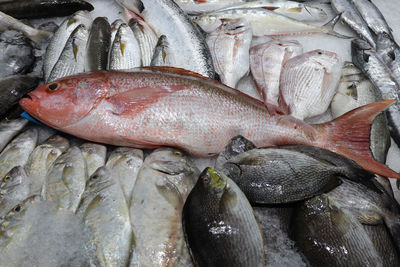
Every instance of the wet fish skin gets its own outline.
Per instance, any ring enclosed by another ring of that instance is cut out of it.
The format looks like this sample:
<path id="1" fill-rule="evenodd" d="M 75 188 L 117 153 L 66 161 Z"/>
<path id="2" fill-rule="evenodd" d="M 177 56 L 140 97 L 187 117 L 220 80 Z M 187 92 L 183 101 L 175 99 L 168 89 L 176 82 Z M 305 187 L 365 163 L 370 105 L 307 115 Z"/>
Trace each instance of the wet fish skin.
<path id="1" fill-rule="evenodd" d="M 337 203 L 327 196 L 323 194 L 306 201 L 295 213 L 293 223 L 293 237 L 301 252 L 305 255 L 312 266 L 383 266 L 383 263 L 374 247 L 374 245 L 360 223 L 347 211 L 339 207 Z"/>
<path id="2" fill-rule="evenodd" d="M 302 54 L 303 50 L 301 44 L 296 41 L 291 41 L 273 40 L 266 43 L 260 44 L 252 47 L 250 51 L 250 66 L 252 74 L 257 85 L 258 90 L 263 99 L 264 103 L 272 104 L 277 107 L 279 106 L 278 100 L 279 96 L 279 85 L 281 73 L 284 64 L 291 58 Z"/>
<path id="3" fill-rule="evenodd" d="M 112 174 L 111 170 L 104 166 L 97 169 L 89 179 L 87 183 L 84 197 L 81 202 L 87 202 L 78 212 L 82 214 L 84 223 L 92 229 L 94 236 L 94 242 L 97 248 L 97 253 L 100 266 L 126 266 L 128 261 L 132 237 L 132 231 L 129 216 L 129 211 L 122 190 L 118 181 Z"/>
<path id="4" fill-rule="evenodd" d="M 396 80 L 397 84 L 400 84 L 400 47 L 387 33 L 382 33 L 377 35 L 377 54 L 388 67 L 390 70 L 393 78 Z"/>
<path id="5" fill-rule="evenodd" d="M 46 176 L 46 180 L 44 184 L 42 194 L 44 199 L 57 203 L 58 208 L 69 210 L 72 212 L 76 211 L 80 202 L 83 193 L 85 189 L 86 179 L 87 173 L 85 161 L 79 147 L 72 146 L 65 153 L 58 157 L 49 170 Z"/>
<path id="6" fill-rule="evenodd" d="M 46 174 L 58 157 L 68 149 L 69 149 L 69 143 L 68 139 L 58 135 L 53 135 L 43 143 L 36 147 L 33 151 L 29 156 L 28 160 L 25 166 L 25 170 L 28 176 L 31 177 L 32 183 L 32 191 L 36 194 L 41 194 L 43 185 L 44 185 L 46 178 Z"/>
<path id="7" fill-rule="evenodd" d="M 133 248 L 136 254 L 137 259 L 135 262 L 140 266 L 193 266 L 189 253 L 185 243 L 181 222 L 183 205 L 189 193 L 192 189 L 198 176 L 199 172 L 193 163 L 182 151 L 172 148 L 160 148 L 151 153 L 145 160 L 139 172 L 132 194 L 130 210 L 132 226 L 136 244 Z"/>
<path id="8" fill-rule="evenodd" d="M 27 162 L 29 156 L 35 147 L 37 142 L 38 134 L 37 130 L 34 128 L 29 128 L 23 132 L 13 139 L 4 149 L 0 154 L 0 178 L 5 176 L 13 167 L 18 166 L 24 166 Z"/>
<path id="9" fill-rule="evenodd" d="M 116 20 L 110 25 L 111 29 L 111 43 L 113 43 L 116 34 L 119 29 L 119 27 L 125 22 L 123 21 L 124 20 L 118 19 Z"/>
<path id="10" fill-rule="evenodd" d="M 223 166 L 224 163 L 238 155 L 242 153 L 256 148 L 256 146 L 249 140 L 240 135 L 233 137 L 226 146 L 223 151 L 220 152 L 216 161 L 216 168 L 217 170 L 221 170 Z"/>
<path id="11" fill-rule="evenodd" d="M 18 103 L 19 99 L 21 98 L 29 92 L 33 90 L 38 84 L 40 78 L 36 76 L 20 75 L 14 75 L 0 80 L 0 117 L 2 118 L 6 114 L 8 110 Z"/>
<path id="12" fill-rule="evenodd" d="M 112 170 L 113 176 L 116 179 L 118 179 L 125 197 L 127 203 L 130 204 L 131 197 L 133 189 L 137 179 L 138 173 L 143 163 L 144 156 L 142 150 L 125 147 L 117 147 L 110 155 L 105 165 Z"/>
<path id="13" fill-rule="evenodd" d="M 47 80 L 54 66 L 58 60 L 64 48 L 67 41 L 74 30 L 81 24 L 85 25 L 88 30 L 92 22 L 92 20 L 89 12 L 85 11 L 78 11 L 73 15 L 62 22 L 62 23 L 54 34 L 53 38 L 51 39 L 46 51 L 43 63 L 44 80 Z"/>
<path id="14" fill-rule="evenodd" d="M 201 3 L 195 0 L 174 0 L 175 3 L 184 11 L 189 14 L 196 14 L 200 13 L 211 12 L 216 10 L 234 5 L 238 3 L 243 3 L 246 1 L 244 0 L 232 0 L 202 1 Z"/>
<path id="15" fill-rule="evenodd" d="M 338 14 L 340 14 L 340 19 L 344 21 L 348 25 L 361 37 L 368 42 L 371 46 L 375 48 L 375 41 L 369 29 L 367 24 L 364 20 L 359 12 L 356 8 L 352 3 L 351 0 L 331 0 L 331 5 L 334 11 Z"/>
<path id="16" fill-rule="evenodd" d="M 252 37 L 251 26 L 246 19 L 234 19 L 222 23 L 216 30 L 212 32 L 206 37 L 206 41 L 210 50 L 213 59 L 215 70 L 218 74 L 221 80 L 221 82 L 235 89 L 239 80 L 244 76 L 249 73 L 249 53 Z"/>
<path id="17" fill-rule="evenodd" d="M 170 45 L 165 35 L 161 35 L 158 40 L 156 46 L 155 46 L 153 55 L 150 64 L 150 66 L 174 66 L 174 56 L 172 55 L 173 51 L 169 47 Z"/>
<path id="18" fill-rule="evenodd" d="M 82 10 L 92 11 L 94 8 L 91 4 L 85 1 L 79 0 L 71 0 L 67 1 L 63 0 L 32 0 L 28 1 L 12 1 L 8 2 L 0 3 L 0 11 L 5 13 L 13 17 L 20 19 L 22 18 L 27 19 L 41 18 L 50 17 L 61 17 L 70 15 L 77 11 Z"/>
<path id="19" fill-rule="evenodd" d="M 182 223 L 185 234 L 185 238 L 195 266 L 264 266 L 266 260 L 264 252 L 264 244 L 261 231 L 255 218 L 251 207 L 245 196 L 233 181 L 224 175 L 211 168 L 206 168 L 201 174 L 196 184 L 185 203 L 183 210 L 183 216 Z"/>
<path id="20" fill-rule="evenodd" d="M 75 74 L 80 73 L 84 71 L 85 53 L 86 44 L 88 40 L 89 33 L 85 26 L 81 24 L 73 31 L 68 39 L 62 52 L 58 60 L 54 66 L 46 82 L 50 82 L 66 76 L 69 76 Z"/>
<path id="21" fill-rule="evenodd" d="M 0 151 L 4 150 L 3 149 L 15 135 L 16 135 L 26 126 L 28 122 L 26 119 L 22 118 L 18 118 L 13 120 L 8 120 L 6 119 L 1 121 L 0 124 Z"/>
<path id="22" fill-rule="evenodd" d="M 239 81 L 236 86 L 236 89 L 249 96 L 253 98 L 262 102 L 263 100 L 258 91 L 255 84 L 254 79 L 251 73 L 250 73 L 241 79 Z"/>
<path id="23" fill-rule="evenodd" d="M 157 34 L 157 36 L 164 34 L 167 38 L 174 56 L 175 67 L 186 69 L 200 74 L 206 77 L 215 78 L 215 73 L 210 52 L 202 35 L 189 18 L 177 4 L 172 0 L 142 0 L 140 1 L 122 0 L 117 1 L 144 19 L 148 24 Z"/>
<path id="24" fill-rule="evenodd" d="M 400 98 L 399 94 L 400 90 L 399 86 L 394 79 L 389 69 L 381 60 L 374 51 L 372 47 L 368 45 L 365 41 L 359 40 L 352 40 L 351 46 L 352 60 L 355 66 L 362 70 L 362 71 L 380 91 L 383 99 L 394 99 L 399 100 Z M 395 142 L 399 145 L 400 143 L 400 103 L 398 101 L 388 109 L 386 113 L 389 124 L 390 133 Z"/>
<path id="25" fill-rule="evenodd" d="M 291 115 L 297 118 L 302 119 L 316 116 L 322 114 L 327 110 L 332 99 L 336 92 L 336 87 L 339 82 L 342 64 L 340 59 L 335 53 L 321 50 L 314 50 L 290 59 L 285 63 L 281 73 L 279 86 L 284 103 L 288 105 Z M 296 79 L 296 77 L 304 77 L 301 79 Z"/>
<path id="26" fill-rule="evenodd" d="M 81 145 L 80 149 L 84 158 L 85 158 L 87 169 L 88 174 L 88 178 L 99 168 L 105 165 L 107 149 L 104 145 L 93 143 L 88 142 Z"/>
<path id="27" fill-rule="evenodd" d="M 157 37 L 155 33 L 153 31 L 144 21 L 140 21 L 134 18 L 131 18 L 128 23 L 129 26 L 132 30 L 139 44 L 140 50 L 141 50 L 142 66 L 150 66 L 151 61 L 153 54 L 153 52 L 157 42 Z"/>
<path id="28" fill-rule="evenodd" d="M 25 174 L 24 168 L 20 166 L 16 166 L 9 171 L 5 176 L 0 179 L 0 218 L 4 217 L 10 209 L 33 194 L 32 189 L 32 179 Z"/>
<path id="29" fill-rule="evenodd" d="M 0 31 L 13 30 L 14 30 L 22 32 L 25 36 L 34 42 L 38 44 L 44 43 L 45 42 L 51 37 L 51 33 L 46 31 L 40 30 L 38 30 L 27 25 L 8 15 L 0 11 Z"/>
<path id="30" fill-rule="evenodd" d="M 107 64 L 109 51 L 111 46 L 111 27 L 109 23 L 107 18 L 103 17 L 98 17 L 93 21 L 92 25 L 87 43 L 86 51 L 85 64 L 85 71 L 90 71 L 103 70 L 107 69 Z"/>

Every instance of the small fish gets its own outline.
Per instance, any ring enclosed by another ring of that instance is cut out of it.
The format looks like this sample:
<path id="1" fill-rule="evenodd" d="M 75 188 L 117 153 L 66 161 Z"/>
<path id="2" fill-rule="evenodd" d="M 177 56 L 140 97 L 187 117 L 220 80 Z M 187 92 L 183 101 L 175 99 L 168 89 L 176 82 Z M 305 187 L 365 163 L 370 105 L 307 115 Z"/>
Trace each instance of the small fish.
<path id="1" fill-rule="evenodd" d="M 16 118 L 18 119 L 10 120 L 2 120 L 0 123 L 0 151 L 4 150 L 3 149 L 13 137 L 19 133 L 27 124 L 28 122 L 29 121 L 23 118 Z"/>
<path id="2" fill-rule="evenodd" d="M 0 31 L 13 30 L 19 31 L 21 32 L 28 38 L 34 42 L 38 44 L 44 43 L 44 42 L 48 41 L 52 34 L 49 32 L 33 28 L 4 13 L 0 11 Z"/>
<path id="3" fill-rule="evenodd" d="M 211 168 L 206 168 L 201 174 L 195 186 L 189 195 L 186 201 L 182 212 L 183 216 L 182 223 L 187 244 L 194 263 L 198 266 L 265 266 L 266 258 L 264 251 L 264 244 L 261 231 L 256 220 L 252 209 L 246 197 L 235 183 L 226 176 Z"/>
<path id="4" fill-rule="evenodd" d="M 332 99 L 336 92 L 337 85 L 340 79 L 342 63 L 338 55 L 332 52 L 320 50 L 314 50 L 287 60 L 282 70 L 280 80 L 280 89 L 282 97 L 281 101 L 287 105 L 291 115 L 297 118 L 302 119 L 319 115 L 323 113 L 327 110 Z M 297 77 L 302 77 L 301 79 Z"/>
<path id="5" fill-rule="evenodd" d="M 48 171 L 46 176 L 46 180 L 44 184 L 42 194 L 44 199 L 57 203 L 58 208 L 69 210 L 72 212 L 76 211 L 81 200 L 82 195 L 85 189 L 87 173 L 85 160 L 79 148 L 74 146 L 70 148 L 63 154 L 57 158 Z"/>
<path id="6" fill-rule="evenodd" d="M 98 17 L 93 21 L 92 25 L 87 43 L 85 61 L 85 68 L 84 66 L 86 72 L 98 70 L 103 70 L 107 69 L 108 60 L 108 56 L 111 45 L 111 27 L 106 17 Z"/>
<path id="7" fill-rule="evenodd" d="M 99 261 L 99 266 L 127 266 L 131 244 L 131 240 L 133 239 L 131 225 L 129 217 L 129 210 L 120 185 L 118 181 L 112 174 L 111 170 L 104 166 L 97 169 L 89 179 L 86 186 L 84 197 L 82 201 L 84 205 L 80 207 L 78 213 L 82 214 L 84 223 L 90 227 L 93 233 Z"/>
<path id="8" fill-rule="evenodd" d="M 73 32 L 79 25 L 83 24 L 88 29 L 90 28 L 92 21 L 91 17 L 89 12 L 85 11 L 78 11 L 73 15 L 62 22 L 62 23 L 54 34 L 46 50 L 43 63 L 44 80 L 47 80 L 54 66 L 58 60 L 64 48 L 67 41 Z"/>
<path id="9" fill-rule="evenodd" d="M 210 12 L 214 11 L 231 6 L 237 4 L 246 2 L 246 0 L 204 0 L 200 1 L 196 0 L 174 0 L 175 3 L 184 11 L 189 14 L 194 14 Z"/>
<path id="10" fill-rule="evenodd" d="M 251 26 L 246 19 L 234 19 L 222 23 L 216 30 L 207 35 L 206 41 L 210 50 L 213 59 L 215 70 L 218 74 L 221 80 L 221 82 L 235 89 L 237 84 L 241 78 L 249 73 L 249 51 L 252 38 Z"/>
<path id="11" fill-rule="evenodd" d="M 13 167 L 20 166 L 24 167 L 28 160 L 29 156 L 35 147 L 37 142 L 38 135 L 38 131 L 34 128 L 29 128 L 23 132 L 13 139 L 4 149 L 0 154 L 0 178 L 5 176 Z"/>
<path id="12" fill-rule="evenodd" d="M 53 135 L 47 140 L 43 143 L 36 147 L 30 155 L 27 162 L 25 166 L 25 170 L 27 174 L 32 180 L 32 191 L 36 194 L 41 194 L 43 185 L 46 179 L 46 175 L 48 171 L 57 158 L 69 148 L 69 141 L 65 138 L 61 136 L 57 135 Z"/>
<path id="13" fill-rule="evenodd" d="M 385 33 L 380 33 L 382 34 L 378 34 L 377 41 L 377 45 L 376 50 L 377 54 L 391 71 L 392 76 L 399 85 L 400 83 L 400 47 L 389 35 Z"/>
<path id="14" fill-rule="evenodd" d="M 50 82 L 66 76 L 69 76 L 75 74 L 80 73 L 84 71 L 85 54 L 85 50 L 88 39 L 89 34 L 87 29 L 82 23 L 73 31 L 68 39 L 62 52 L 58 60 L 54 66 L 46 82 Z"/>
<path id="15" fill-rule="evenodd" d="M 108 158 L 106 166 L 111 169 L 115 178 L 118 179 L 123 191 L 125 197 L 128 204 L 130 203 L 132 193 L 137 177 L 139 171 L 142 165 L 144 156 L 142 150 L 124 147 L 118 147 L 112 152 Z"/>
<path id="16" fill-rule="evenodd" d="M 31 91 L 38 85 L 40 78 L 36 76 L 20 75 L 14 75 L 0 80 L 0 119 L 6 114 L 9 109 L 13 107 L 18 103 L 19 99 Z"/>
<path id="17" fill-rule="evenodd" d="M 115 36 L 117 32 L 118 31 L 120 26 L 124 23 L 124 21 L 120 19 L 118 19 L 114 21 L 111 25 L 111 43 L 113 43 L 115 38 Z"/>
<path id="18" fill-rule="evenodd" d="M 134 18 L 131 18 L 128 23 L 128 24 L 134 33 L 135 36 L 139 44 L 140 50 L 141 50 L 142 66 L 150 66 L 151 60 L 153 55 L 154 49 L 156 46 L 157 40 L 157 36 L 153 30 L 143 21 L 140 21 Z"/>
<path id="19" fill-rule="evenodd" d="M 16 1 L 4 2 L 0 3 L 0 11 L 5 13 L 11 16 L 19 19 L 23 18 L 28 19 L 51 17 L 61 17 L 70 15 L 77 11 L 82 10 L 92 11 L 94 8 L 91 4 L 85 1 L 79 0 L 67 0 L 69 1 L 61 0 L 30 0 L 28 1 Z"/>
<path id="20" fill-rule="evenodd" d="M 25 173 L 24 168 L 20 166 L 16 166 L 9 171 L 5 176 L 0 179 L 0 218 L 4 217 L 8 211 L 20 202 L 24 200 L 33 194 L 32 189 L 32 179 Z"/>
<path id="21" fill-rule="evenodd" d="M 258 89 L 259 93 L 262 97 L 264 102 L 267 106 L 273 106 L 278 107 L 279 105 L 278 101 L 279 95 L 279 86 L 282 68 L 285 63 L 291 58 L 302 54 L 303 50 L 301 44 L 296 41 L 291 41 L 274 40 L 264 43 L 252 47 L 250 51 L 250 68 Z"/>
<path id="22" fill-rule="evenodd" d="M 92 143 L 88 142 L 83 144 L 80 147 L 82 154 L 85 159 L 87 168 L 88 176 L 88 178 L 99 168 L 104 165 L 105 165 L 107 149 L 106 147 L 100 144 Z"/>
<path id="23" fill-rule="evenodd" d="M 166 36 L 165 35 L 161 35 L 158 40 L 156 45 L 154 49 L 154 51 L 150 64 L 150 66 L 174 66 L 173 58 L 171 49 L 169 48 L 169 44 Z"/>

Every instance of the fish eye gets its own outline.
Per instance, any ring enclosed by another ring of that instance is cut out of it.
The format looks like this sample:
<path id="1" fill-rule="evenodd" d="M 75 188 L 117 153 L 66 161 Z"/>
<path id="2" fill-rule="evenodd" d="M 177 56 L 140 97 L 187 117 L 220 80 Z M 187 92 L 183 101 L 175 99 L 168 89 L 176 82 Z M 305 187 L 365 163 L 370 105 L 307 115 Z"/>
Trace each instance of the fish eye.
<path id="1" fill-rule="evenodd" d="M 210 182 L 210 178 L 208 177 L 204 177 L 202 180 L 203 184 L 208 184 Z"/>
<path id="2" fill-rule="evenodd" d="M 183 155 L 183 153 L 179 151 L 174 151 L 174 153 L 172 153 L 176 156 L 182 157 Z"/>
<path id="3" fill-rule="evenodd" d="M 320 51 L 316 52 L 320 55 L 322 55 L 322 52 Z"/>
<path id="4" fill-rule="evenodd" d="M 21 206 L 19 205 L 17 205 L 14 209 L 15 212 L 20 212 L 21 210 Z"/>
<path id="5" fill-rule="evenodd" d="M 9 176 L 5 176 L 4 179 L 4 181 L 8 181 L 12 178 Z"/>
<path id="6" fill-rule="evenodd" d="M 93 175 L 91 179 L 94 180 L 98 179 L 98 175 Z"/>
<path id="7" fill-rule="evenodd" d="M 58 83 L 53 83 L 48 85 L 48 89 L 52 91 L 57 89 L 59 85 Z"/>

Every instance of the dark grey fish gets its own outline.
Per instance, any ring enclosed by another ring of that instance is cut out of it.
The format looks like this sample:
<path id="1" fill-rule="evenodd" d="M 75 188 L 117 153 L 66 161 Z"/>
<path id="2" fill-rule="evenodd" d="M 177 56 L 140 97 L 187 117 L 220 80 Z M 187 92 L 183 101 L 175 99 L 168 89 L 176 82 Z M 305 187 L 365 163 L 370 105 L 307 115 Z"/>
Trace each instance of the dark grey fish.
<path id="1" fill-rule="evenodd" d="M 77 11 L 82 10 L 86 10 L 91 11 L 95 8 L 91 4 L 85 1 L 79 0 L 28 0 L 30 1 L 22 0 L 17 0 L 13 1 L 9 1 L 0 3 L 0 11 L 1 11 L 15 18 L 20 19 L 24 18 L 25 19 L 43 18 L 50 17 L 61 17 L 70 15 Z"/>
<path id="2" fill-rule="evenodd" d="M 352 61 L 371 81 L 380 91 L 384 100 L 395 99 L 400 101 L 400 87 L 393 77 L 391 71 L 384 63 L 369 44 L 362 40 L 358 39 L 352 41 L 351 45 Z M 400 102 L 398 101 L 389 107 L 386 112 L 389 124 L 389 128 L 392 137 L 397 144 L 400 145 Z"/>
<path id="3" fill-rule="evenodd" d="M 85 71 L 107 70 L 108 56 L 111 44 L 111 27 L 106 17 L 97 17 L 93 22 L 90 32 L 86 50 L 86 54 Z"/>
<path id="4" fill-rule="evenodd" d="M 15 31 L 6 31 L 0 34 L 0 51 L 2 51 L 0 54 L 0 79 L 11 75 L 20 74 L 24 74 L 30 72 L 32 68 L 35 61 L 35 57 L 33 52 L 33 48 L 29 40 L 25 37 L 19 32 Z"/>
<path id="5" fill-rule="evenodd" d="M 293 221 L 293 237 L 298 247 L 307 258 L 311 266 L 327 266 L 331 267 L 338 266 L 367 266 L 372 267 L 383 266 L 382 260 L 379 256 L 370 238 L 356 218 L 349 212 L 340 208 L 338 204 L 324 194 L 307 201 L 296 210 Z"/>
<path id="6" fill-rule="evenodd" d="M 40 78 L 35 76 L 21 75 L 14 75 L 0 80 L 0 118 L 2 118 L 7 112 L 10 109 L 16 104 L 18 103 L 19 99 L 32 90 L 38 85 Z"/>
<path id="7" fill-rule="evenodd" d="M 265 266 L 265 258 L 263 238 L 249 202 L 236 184 L 227 177 L 211 168 L 206 168 L 200 176 L 195 186 L 189 195 L 184 205 L 182 222 L 184 230 L 186 242 L 189 248 L 195 266 L 249 266 L 256 267 Z"/>
<path id="8" fill-rule="evenodd" d="M 233 138 L 232 138 L 228 144 L 224 149 L 218 156 L 217 160 L 216 161 L 216 167 L 217 169 L 221 169 L 224 163 L 234 157 L 242 153 L 256 148 L 256 146 L 250 141 L 244 137 L 240 135 L 237 136 Z"/>
<path id="9" fill-rule="evenodd" d="M 223 166 L 223 172 L 229 177 L 237 183 L 237 184 L 246 195 L 250 202 L 264 204 L 275 204 L 292 202 L 307 199 L 333 189 L 341 183 L 340 177 L 345 177 L 357 181 L 370 179 L 374 175 L 367 172 L 360 167 L 355 165 L 349 164 L 336 165 L 329 162 L 329 154 L 324 156 L 310 155 L 301 151 L 281 148 L 269 148 L 267 149 L 254 149 L 243 153 L 227 161 Z M 319 153 L 324 155 L 324 150 Z M 340 163 L 340 158 L 336 160 Z M 367 173 L 367 177 L 363 176 Z"/>

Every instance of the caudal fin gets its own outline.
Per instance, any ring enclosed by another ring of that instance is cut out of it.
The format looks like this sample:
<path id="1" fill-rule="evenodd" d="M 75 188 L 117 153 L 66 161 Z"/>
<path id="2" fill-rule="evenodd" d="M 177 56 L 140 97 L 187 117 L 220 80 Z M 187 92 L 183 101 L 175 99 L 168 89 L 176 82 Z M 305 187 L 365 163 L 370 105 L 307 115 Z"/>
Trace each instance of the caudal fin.
<path id="1" fill-rule="evenodd" d="M 371 124 L 376 115 L 378 114 L 395 102 L 395 100 L 385 100 L 357 108 L 329 122 L 313 126 L 319 131 L 319 138 L 315 145 L 319 147 L 325 148 L 348 157 L 353 160 L 365 169 L 377 174 L 387 177 L 396 178 L 400 178 L 400 175 L 392 170 L 387 166 L 375 160 L 372 155 L 370 149 L 370 130 Z"/>

